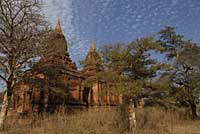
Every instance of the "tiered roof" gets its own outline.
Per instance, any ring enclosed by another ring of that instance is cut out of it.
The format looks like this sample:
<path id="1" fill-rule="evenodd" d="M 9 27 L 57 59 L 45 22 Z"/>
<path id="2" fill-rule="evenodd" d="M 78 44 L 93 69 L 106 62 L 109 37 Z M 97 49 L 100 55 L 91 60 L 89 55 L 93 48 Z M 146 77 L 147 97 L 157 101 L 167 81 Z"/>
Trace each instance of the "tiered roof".
<path id="1" fill-rule="evenodd" d="M 92 39 L 92 44 L 90 49 L 88 53 L 84 62 L 84 67 L 82 72 L 87 76 L 93 76 L 97 74 L 97 73 L 103 71 L 103 69 L 104 71 L 103 66 L 101 58 L 96 50 L 95 45 L 94 39 L 93 41 Z"/>

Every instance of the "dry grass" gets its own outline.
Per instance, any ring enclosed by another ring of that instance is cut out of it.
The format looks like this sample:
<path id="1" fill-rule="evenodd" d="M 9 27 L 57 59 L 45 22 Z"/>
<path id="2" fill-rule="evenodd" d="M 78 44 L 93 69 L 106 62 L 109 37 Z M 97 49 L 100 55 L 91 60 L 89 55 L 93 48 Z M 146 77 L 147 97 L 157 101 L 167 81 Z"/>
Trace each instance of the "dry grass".
<path id="1" fill-rule="evenodd" d="M 61 115 L 63 114 L 46 115 L 42 117 L 37 118 L 29 117 L 18 119 L 19 120 L 9 119 L 9 121 L 7 127 L 4 132 L 6 134 L 122 134 L 125 132 L 126 126 L 124 122 L 123 124 L 123 119 L 120 113 L 120 111 L 115 108 L 112 108 L 112 110 L 109 110 L 101 108 L 92 108 L 91 110 L 85 111 Z"/>
<path id="2" fill-rule="evenodd" d="M 137 115 L 137 133 L 140 134 L 200 134 L 200 122 L 198 119 L 197 121 L 191 120 L 190 112 L 189 114 L 188 110 L 182 109 L 171 110 L 167 110 L 160 108 L 146 108 L 144 109 L 138 109 L 137 112 L 136 117 Z"/>
<path id="3" fill-rule="evenodd" d="M 0 132 L 2 134 L 127 134 L 127 117 L 124 111 L 118 108 L 113 108 L 110 110 L 102 108 L 93 108 L 87 111 L 76 111 L 75 113 L 65 114 L 60 114 L 48 115 L 37 117 L 32 117 L 34 116 L 24 118 L 20 117 L 20 119 L 16 119 L 12 118 L 7 120 L 7 124 L 4 132 Z M 137 134 L 200 134 L 200 121 L 194 121 L 190 120 L 189 113 L 182 109 L 174 110 L 166 110 L 159 108 L 146 108 L 144 109 L 137 109 L 136 113 L 137 117 Z"/>

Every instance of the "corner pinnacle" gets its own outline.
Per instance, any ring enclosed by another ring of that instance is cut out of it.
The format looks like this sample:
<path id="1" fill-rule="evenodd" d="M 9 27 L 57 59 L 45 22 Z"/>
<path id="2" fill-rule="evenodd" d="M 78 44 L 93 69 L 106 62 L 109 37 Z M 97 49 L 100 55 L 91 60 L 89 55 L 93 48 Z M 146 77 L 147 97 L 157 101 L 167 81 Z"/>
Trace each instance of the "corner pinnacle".
<path id="1" fill-rule="evenodd" d="M 56 23 L 55 31 L 58 33 L 63 33 L 61 27 L 59 18 Z"/>

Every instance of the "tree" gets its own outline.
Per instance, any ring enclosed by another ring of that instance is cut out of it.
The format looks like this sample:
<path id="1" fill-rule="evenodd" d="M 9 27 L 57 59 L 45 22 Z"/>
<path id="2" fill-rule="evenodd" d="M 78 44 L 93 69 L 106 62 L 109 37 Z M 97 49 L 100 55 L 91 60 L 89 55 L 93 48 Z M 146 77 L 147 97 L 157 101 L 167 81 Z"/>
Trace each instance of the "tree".
<path id="1" fill-rule="evenodd" d="M 49 53 L 51 51 L 46 40 L 50 32 L 49 31 L 48 25 L 41 13 L 42 2 L 39 0 L 0 0 L 0 72 L 0 77 L 6 84 L 6 92 L 5 92 L 3 104 L 0 116 L 0 127 L 2 127 L 4 121 L 7 114 L 8 109 L 12 94 L 16 84 L 23 76 L 33 63 L 38 60 L 41 55 Z"/>
<path id="2" fill-rule="evenodd" d="M 169 60 L 169 65 L 171 66 L 171 70 L 167 72 L 170 77 L 170 82 L 169 80 L 170 88 L 170 89 L 168 93 L 168 98 L 172 98 L 178 105 L 183 106 L 190 106 L 192 114 L 192 118 L 196 119 L 197 115 L 196 110 L 196 105 L 197 105 L 200 93 L 199 85 L 199 81 L 200 53 L 200 47 L 190 41 L 185 39 L 183 36 L 176 34 L 175 29 L 171 27 L 166 27 L 166 28 L 162 30 L 159 32 L 160 38 L 161 43 L 165 49 L 164 53 L 165 53 Z"/>
<path id="3" fill-rule="evenodd" d="M 141 94 L 146 85 L 152 78 L 156 76 L 156 71 L 160 68 L 161 64 L 160 64 L 153 59 L 152 59 L 150 50 L 154 50 L 156 51 L 161 49 L 159 42 L 155 41 L 152 37 L 147 37 L 145 38 L 137 39 L 137 40 L 130 43 L 126 45 L 127 44 L 121 44 L 109 45 L 105 46 L 102 50 L 103 59 L 105 67 L 106 67 L 106 71 L 103 76 L 104 77 L 108 77 L 106 81 L 112 83 L 117 86 L 113 89 L 119 89 L 121 93 L 125 94 L 129 96 L 137 96 Z"/>
<path id="4" fill-rule="evenodd" d="M 108 45 L 103 48 L 102 52 L 103 58 L 103 62 L 105 67 L 105 71 L 100 74 L 100 77 L 104 77 L 103 78 L 106 82 L 108 84 L 107 89 L 108 90 L 122 94 L 128 97 L 129 101 L 128 103 L 129 105 L 128 109 L 129 115 L 129 122 L 131 131 L 135 132 L 134 131 L 136 125 L 135 112 L 133 109 L 137 104 L 138 99 L 143 96 L 144 91 L 146 90 L 147 84 L 152 78 L 156 76 L 156 71 L 160 68 L 160 64 L 151 57 L 151 50 L 155 50 L 156 51 L 161 49 L 159 42 L 155 41 L 152 37 L 148 37 L 144 38 L 138 39 L 137 40 L 130 43 L 126 45 L 127 44 L 120 44 Z M 134 106 L 133 108 L 133 104 L 134 102 Z"/>

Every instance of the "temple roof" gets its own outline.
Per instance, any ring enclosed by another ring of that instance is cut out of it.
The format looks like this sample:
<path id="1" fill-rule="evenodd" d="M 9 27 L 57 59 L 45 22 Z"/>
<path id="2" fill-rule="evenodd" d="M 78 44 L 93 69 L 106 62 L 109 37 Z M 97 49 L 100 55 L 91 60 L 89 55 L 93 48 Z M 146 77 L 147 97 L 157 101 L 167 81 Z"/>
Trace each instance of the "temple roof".
<path id="1" fill-rule="evenodd" d="M 60 24 L 60 20 L 58 19 L 56 23 L 55 31 L 58 33 L 59 33 L 63 34 L 62 29 Z"/>
<path id="2" fill-rule="evenodd" d="M 49 38 L 49 46 L 51 46 L 51 49 L 54 50 L 54 57 L 55 55 L 58 56 L 62 56 L 66 57 L 65 56 L 69 57 L 68 48 L 68 44 L 64 34 L 61 27 L 60 20 L 58 19 L 56 23 L 56 26 L 54 30 L 52 30 L 52 31 Z"/>
<path id="3" fill-rule="evenodd" d="M 86 75 L 89 76 L 96 75 L 96 73 L 104 70 L 103 67 L 103 66 L 100 55 L 98 53 L 96 50 L 94 40 L 92 40 L 92 44 L 90 49 L 86 57 L 86 58 L 83 63 L 84 65 L 82 72 Z"/>

